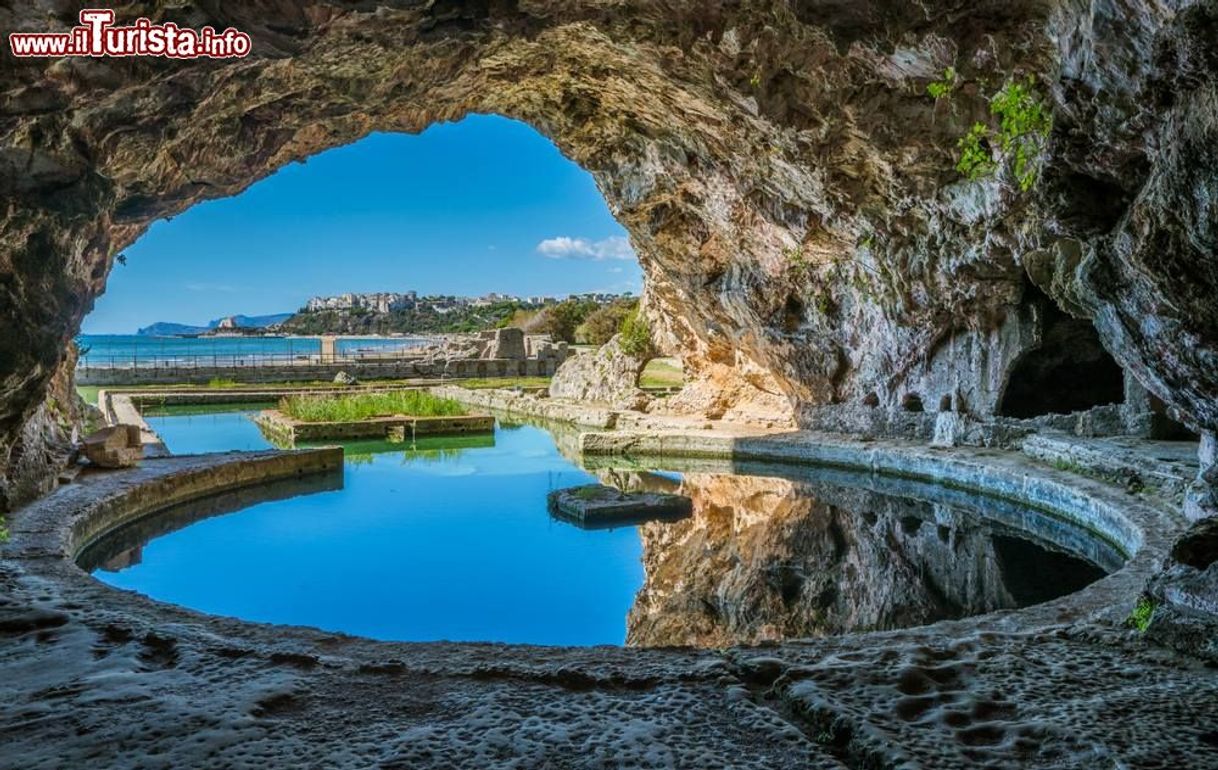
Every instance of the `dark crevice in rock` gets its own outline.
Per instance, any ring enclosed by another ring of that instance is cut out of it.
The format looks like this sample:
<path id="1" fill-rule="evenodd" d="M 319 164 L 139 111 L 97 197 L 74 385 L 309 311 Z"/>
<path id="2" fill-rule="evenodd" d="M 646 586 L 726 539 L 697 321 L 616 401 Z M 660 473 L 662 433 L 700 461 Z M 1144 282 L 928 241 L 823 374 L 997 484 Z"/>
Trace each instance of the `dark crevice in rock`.
<path id="1" fill-rule="evenodd" d="M 1018 358 L 1011 369 L 998 409 L 1000 415 L 1019 418 L 1029 418 L 1050 414 L 1066 414 L 1102 405 L 1120 403 L 1124 398 L 1124 372 L 1103 346 L 1094 325 L 1088 320 L 1074 318 L 1063 312 L 1038 288 L 1029 282 L 1025 285 L 1026 301 L 1040 317 L 1040 343 Z"/>

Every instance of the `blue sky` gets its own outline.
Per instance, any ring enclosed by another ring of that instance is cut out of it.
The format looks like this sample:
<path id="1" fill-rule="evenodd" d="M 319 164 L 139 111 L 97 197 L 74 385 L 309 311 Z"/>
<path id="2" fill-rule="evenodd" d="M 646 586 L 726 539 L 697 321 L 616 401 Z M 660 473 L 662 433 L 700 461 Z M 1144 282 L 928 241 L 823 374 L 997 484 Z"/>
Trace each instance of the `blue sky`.
<path id="1" fill-rule="evenodd" d="M 640 291 L 641 273 L 622 228 L 615 222 L 590 175 L 563 157 L 551 142 L 526 125 L 497 116 L 471 116 L 457 123 L 439 124 L 419 135 L 377 134 L 289 166 L 231 198 L 200 203 L 172 220 L 158 222 L 125 252 L 128 264 L 114 266 L 105 292 L 84 322 L 83 333 L 130 333 L 157 320 L 199 324 L 229 314 L 257 315 L 295 310 L 311 296 L 352 292 L 417 290 L 421 293 L 478 295 L 493 291 L 524 295 L 600 291 Z"/>

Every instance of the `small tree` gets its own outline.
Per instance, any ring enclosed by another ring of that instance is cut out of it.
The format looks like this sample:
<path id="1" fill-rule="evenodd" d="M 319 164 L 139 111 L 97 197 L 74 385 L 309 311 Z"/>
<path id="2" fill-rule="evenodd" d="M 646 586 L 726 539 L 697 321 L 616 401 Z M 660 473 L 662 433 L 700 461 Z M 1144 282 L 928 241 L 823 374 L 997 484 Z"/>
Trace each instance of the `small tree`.
<path id="1" fill-rule="evenodd" d="M 626 315 L 622 322 L 619 332 L 621 336 L 620 345 L 623 351 L 629 355 L 641 359 L 646 359 L 651 357 L 654 351 L 649 324 L 636 307 L 633 311 Z"/>
<path id="2" fill-rule="evenodd" d="M 575 331 L 576 342 L 597 345 L 604 345 L 620 329 L 626 317 L 637 308 L 637 300 L 616 300 L 593 311 Z"/>

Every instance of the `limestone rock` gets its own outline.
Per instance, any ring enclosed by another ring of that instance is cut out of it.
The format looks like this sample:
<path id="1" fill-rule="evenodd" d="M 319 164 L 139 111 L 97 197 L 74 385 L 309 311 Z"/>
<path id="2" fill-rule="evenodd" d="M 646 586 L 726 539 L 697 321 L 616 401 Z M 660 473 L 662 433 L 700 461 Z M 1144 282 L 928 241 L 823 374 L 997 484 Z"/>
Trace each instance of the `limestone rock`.
<path id="1" fill-rule="evenodd" d="M 84 438 L 82 445 L 84 456 L 94 465 L 104 468 L 116 468 L 129 467 L 137 464 L 143 455 L 140 431 L 138 426 L 121 424 L 103 428 Z"/>
<path id="2" fill-rule="evenodd" d="M 552 398 L 557 398 L 610 404 L 618 408 L 631 409 L 644 409 L 651 398 L 638 387 L 638 378 L 646 365 L 646 361 L 627 354 L 621 348 L 620 336 L 616 335 L 594 352 L 575 355 L 565 360 L 559 367 L 550 384 L 549 393 Z"/>
<path id="3" fill-rule="evenodd" d="M 345 371 L 340 371 L 334 376 L 333 381 L 334 384 L 348 386 L 358 384 L 357 378 Z"/>
<path id="4" fill-rule="evenodd" d="M 489 338 L 489 343 L 482 355 L 483 358 L 522 360 L 526 358 L 524 331 L 518 328 L 509 327 L 495 330 Z"/>

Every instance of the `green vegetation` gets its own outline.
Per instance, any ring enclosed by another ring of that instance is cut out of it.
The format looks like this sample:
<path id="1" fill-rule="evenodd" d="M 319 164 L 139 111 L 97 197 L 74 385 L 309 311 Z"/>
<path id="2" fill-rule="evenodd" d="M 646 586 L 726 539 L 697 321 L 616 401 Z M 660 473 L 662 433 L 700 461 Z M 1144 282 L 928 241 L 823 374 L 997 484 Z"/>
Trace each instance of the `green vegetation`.
<path id="1" fill-rule="evenodd" d="M 98 392 L 102 389 L 98 386 L 78 386 L 76 388 L 77 392 L 84 402 L 91 405 L 96 406 L 98 401 Z"/>
<path id="2" fill-rule="evenodd" d="M 623 318 L 619 333 L 621 337 L 620 345 L 624 353 L 637 358 L 649 358 L 654 351 L 649 324 L 636 308 Z"/>
<path id="3" fill-rule="evenodd" d="M 561 302 L 544 307 L 526 328 L 527 333 L 549 334 L 554 341 L 576 342 L 576 329 L 601 306 L 592 301 L 570 298 Z"/>
<path id="4" fill-rule="evenodd" d="M 575 489 L 572 493 L 573 496 L 581 500 L 588 501 L 598 500 L 609 495 L 609 491 L 597 485 L 589 485 Z"/>
<path id="5" fill-rule="evenodd" d="M 998 167 L 993 158 L 994 149 L 1001 153 L 1021 191 L 1028 191 L 1035 185 L 1039 177 L 1042 156 L 1047 138 L 1052 128 L 1052 117 L 1048 107 L 1036 91 L 1036 80 L 1031 76 L 1023 81 L 1010 80 L 990 100 L 990 110 L 1000 123 L 996 130 L 979 121 L 957 142 L 960 155 L 956 168 L 961 174 L 972 180 L 994 173 Z"/>
<path id="6" fill-rule="evenodd" d="M 949 66 L 943 72 L 941 78 L 928 84 L 927 89 L 928 94 L 937 100 L 950 95 L 955 89 L 957 82 L 957 73 L 954 67 Z"/>
<path id="7" fill-rule="evenodd" d="M 978 122 L 973 125 L 967 134 L 958 141 L 960 156 L 955 169 L 970 180 L 975 180 L 993 173 L 997 166 L 992 159 L 989 141 L 990 129 L 983 123 Z"/>
<path id="8" fill-rule="evenodd" d="M 209 380 L 207 388 L 218 389 L 238 387 L 241 384 L 234 380 L 216 377 Z"/>
<path id="9" fill-rule="evenodd" d="M 514 388 L 530 389 L 535 388 L 548 388 L 550 383 L 550 377 L 503 377 L 501 378 L 474 378 L 455 382 L 455 384 L 468 389 Z"/>
<path id="10" fill-rule="evenodd" d="M 413 308 L 397 310 L 382 314 L 363 310 L 342 311 L 334 310 L 298 312 L 281 325 L 286 332 L 306 335 L 335 334 L 383 335 L 394 333 L 440 333 L 473 332 L 505 325 L 521 308 L 520 303 L 508 300 L 483 306 L 457 305 L 447 312 L 438 312 L 431 304 L 421 304 Z"/>
<path id="11" fill-rule="evenodd" d="M 679 361 L 671 358 L 655 358 L 648 362 L 640 376 L 639 386 L 643 388 L 680 388 L 684 383 L 684 373 Z"/>
<path id="12" fill-rule="evenodd" d="M 638 299 L 623 299 L 602 306 L 591 312 L 575 330 L 575 342 L 584 343 L 598 346 L 606 343 L 619 331 L 626 317 L 636 310 L 638 306 Z"/>
<path id="13" fill-rule="evenodd" d="M 1152 599 L 1144 595 L 1139 597 L 1135 607 L 1126 621 L 1129 626 L 1137 630 L 1138 632 L 1143 633 L 1148 629 L 1158 604 Z"/>
<path id="14" fill-rule="evenodd" d="M 6 520 L 4 516 L 0 514 L 0 544 L 7 542 L 10 538 L 10 534 L 8 529 Z"/>
<path id="15" fill-rule="evenodd" d="M 452 399 L 438 397 L 424 390 L 401 390 L 399 391 L 333 396 L 289 396 L 279 401 L 279 410 L 291 418 L 306 422 L 358 421 L 381 416 L 400 415 L 424 417 L 466 415 L 466 410 L 460 403 Z"/>
<path id="16" fill-rule="evenodd" d="M 808 262 L 801 245 L 783 251 L 784 255 L 795 271 L 801 275 L 806 275 L 810 267 L 810 263 Z"/>

